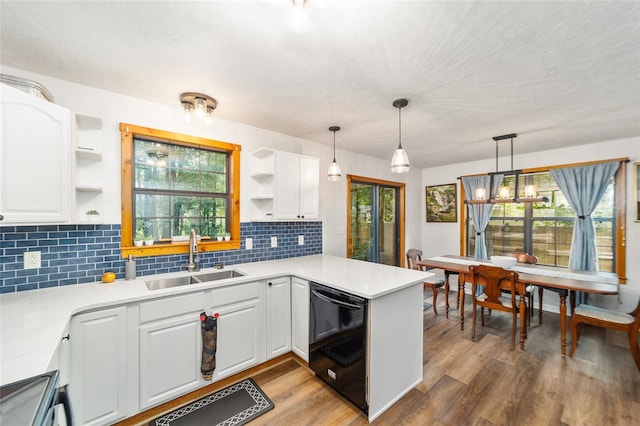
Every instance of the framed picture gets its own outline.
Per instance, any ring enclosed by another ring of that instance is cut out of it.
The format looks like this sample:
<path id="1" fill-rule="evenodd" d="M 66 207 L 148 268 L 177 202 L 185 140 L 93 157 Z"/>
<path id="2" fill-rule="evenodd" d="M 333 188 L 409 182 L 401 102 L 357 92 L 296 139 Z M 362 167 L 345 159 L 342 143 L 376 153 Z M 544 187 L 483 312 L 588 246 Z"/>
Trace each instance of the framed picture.
<path id="1" fill-rule="evenodd" d="M 634 203 L 635 213 L 634 217 L 636 222 L 640 222 L 640 162 L 633 163 L 633 172 L 634 180 L 633 178 L 634 186 Z"/>
<path id="2" fill-rule="evenodd" d="M 426 187 L 426 222 L 440 222 L 442 223 L 457 222 L 457 187 L 456 183 L 453 183 Z"/>

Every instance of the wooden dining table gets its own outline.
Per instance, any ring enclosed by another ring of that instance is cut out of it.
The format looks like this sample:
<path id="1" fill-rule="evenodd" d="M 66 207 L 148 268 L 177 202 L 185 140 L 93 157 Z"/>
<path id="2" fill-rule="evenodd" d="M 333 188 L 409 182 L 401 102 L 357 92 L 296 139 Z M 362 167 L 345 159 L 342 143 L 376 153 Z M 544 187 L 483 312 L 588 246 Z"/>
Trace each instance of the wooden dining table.
<path id="1" fill-rule="evenodd" d="M 519 276 L 516 285 L 519 298 L 520 324 L 520 349 L 524 351 L 524 342 L 526 334 L 526 307 L 525 298 L 527 285 L 531 284 L 565 291 L 559 291 L 560 305 L 561 349 L 562 357 L 566 352 L 566 335 L 567 315 L 566 298 L 569 293 L 573 310 L 575 306 L 575 295 L 577 291 L 595 294 L 613 295 L 617 294 L 619 281 L 617 275 L 613 273 L 569 270 L 565 268 L 538 265 L 518 264 L 511 269 L 517 271 Z M 460 328 L 464 331 L 464 305 L 466 277 L 469 273 L 470 265 L 491 264 L 490 260 L 485 260 L 469 257 L 449 255 L 427 258 L 417 262 L 419 266 L 431 269 L 444 269 L 447 279 L 450 274 L 458 274 Z"/>

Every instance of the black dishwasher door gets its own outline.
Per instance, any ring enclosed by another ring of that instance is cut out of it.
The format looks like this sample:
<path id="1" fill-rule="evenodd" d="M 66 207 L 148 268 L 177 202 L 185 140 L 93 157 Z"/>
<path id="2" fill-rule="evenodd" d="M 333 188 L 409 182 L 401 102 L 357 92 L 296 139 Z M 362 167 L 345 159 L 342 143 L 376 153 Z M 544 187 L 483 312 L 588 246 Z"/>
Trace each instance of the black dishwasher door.
<path id="1" fill-rule="evenodd" d="M 339 392 L 367 414 L 368 412 L 366 389 L 366 356 L 367 316 L 368 300 L 315 283 L 311 281 L 310 286 L 309 366 L 315 374 Z"/>

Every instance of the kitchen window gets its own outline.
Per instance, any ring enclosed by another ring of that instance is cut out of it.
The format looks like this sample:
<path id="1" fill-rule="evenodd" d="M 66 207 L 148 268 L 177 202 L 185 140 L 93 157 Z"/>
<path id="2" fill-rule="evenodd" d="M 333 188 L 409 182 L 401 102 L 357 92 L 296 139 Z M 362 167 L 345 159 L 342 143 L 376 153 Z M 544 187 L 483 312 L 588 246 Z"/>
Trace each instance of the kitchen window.
<path id="1" fill-rule="evenodd" d="M 495 204 L 485 234 L 488 256 L 499 255 L 509 252 L 526 252 L 537 256 L 541 265 L 568 267 L 575 214 L 548 169 L 520 175 L 519 188 L 532 184 L 537 188 L 538 196 L 546 196 L 551 200 L 547 203 L 509 203 Z M 625 162 L 621 162 L 618 172 L 611 180 L 604 195 L 592 215 L 595 228 L 599 271 L 616 272 L 624 283 L 625 271 L 624 221 L 626 208 L 624 188 Z M 467 209 L 466 223 L 464 227 L 465 243 L 464 252 L 473 255 L 475 248 L 475 230 Z M 505 176 L 503 186 L 514 187 L 513 176 Z"/>
<path id="2" fill-rule="evenodd" d="M 122 254 L 148 255 L 182 253 L 188 252 L 188 236 L 192 228 L 200 238 L 199 249 L 205 251 L 238 248 L 240 244 L 239 226 L 239 160 L 240 146 L 208 139 L 140 127 L 121 122 L 122 149 Z"/>

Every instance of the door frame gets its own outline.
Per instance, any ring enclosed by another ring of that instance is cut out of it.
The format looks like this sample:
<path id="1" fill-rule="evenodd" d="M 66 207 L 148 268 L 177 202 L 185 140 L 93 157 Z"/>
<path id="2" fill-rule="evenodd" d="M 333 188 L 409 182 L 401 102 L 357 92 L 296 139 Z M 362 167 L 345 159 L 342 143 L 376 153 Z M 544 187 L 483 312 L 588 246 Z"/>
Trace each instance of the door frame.
<path id="1" fill-rule="evenodd" d="M 347 174 L 347 188 L 346 193 L 347 197 L 346 208 L 346 246 L 347 250 L 346 255 L 348 259 L 353 251 L 353 245 L 351 237 L 351 186 L 352 182 L 379 185 L 394 188 L 398 190 L 398 200 L 399 206 L 398 217 L 399 221 L 398 228 L 398 248 L 400 267 L 405 267 L 405 200 L 406 186 L 404 183 L 385 180 Z"/>

